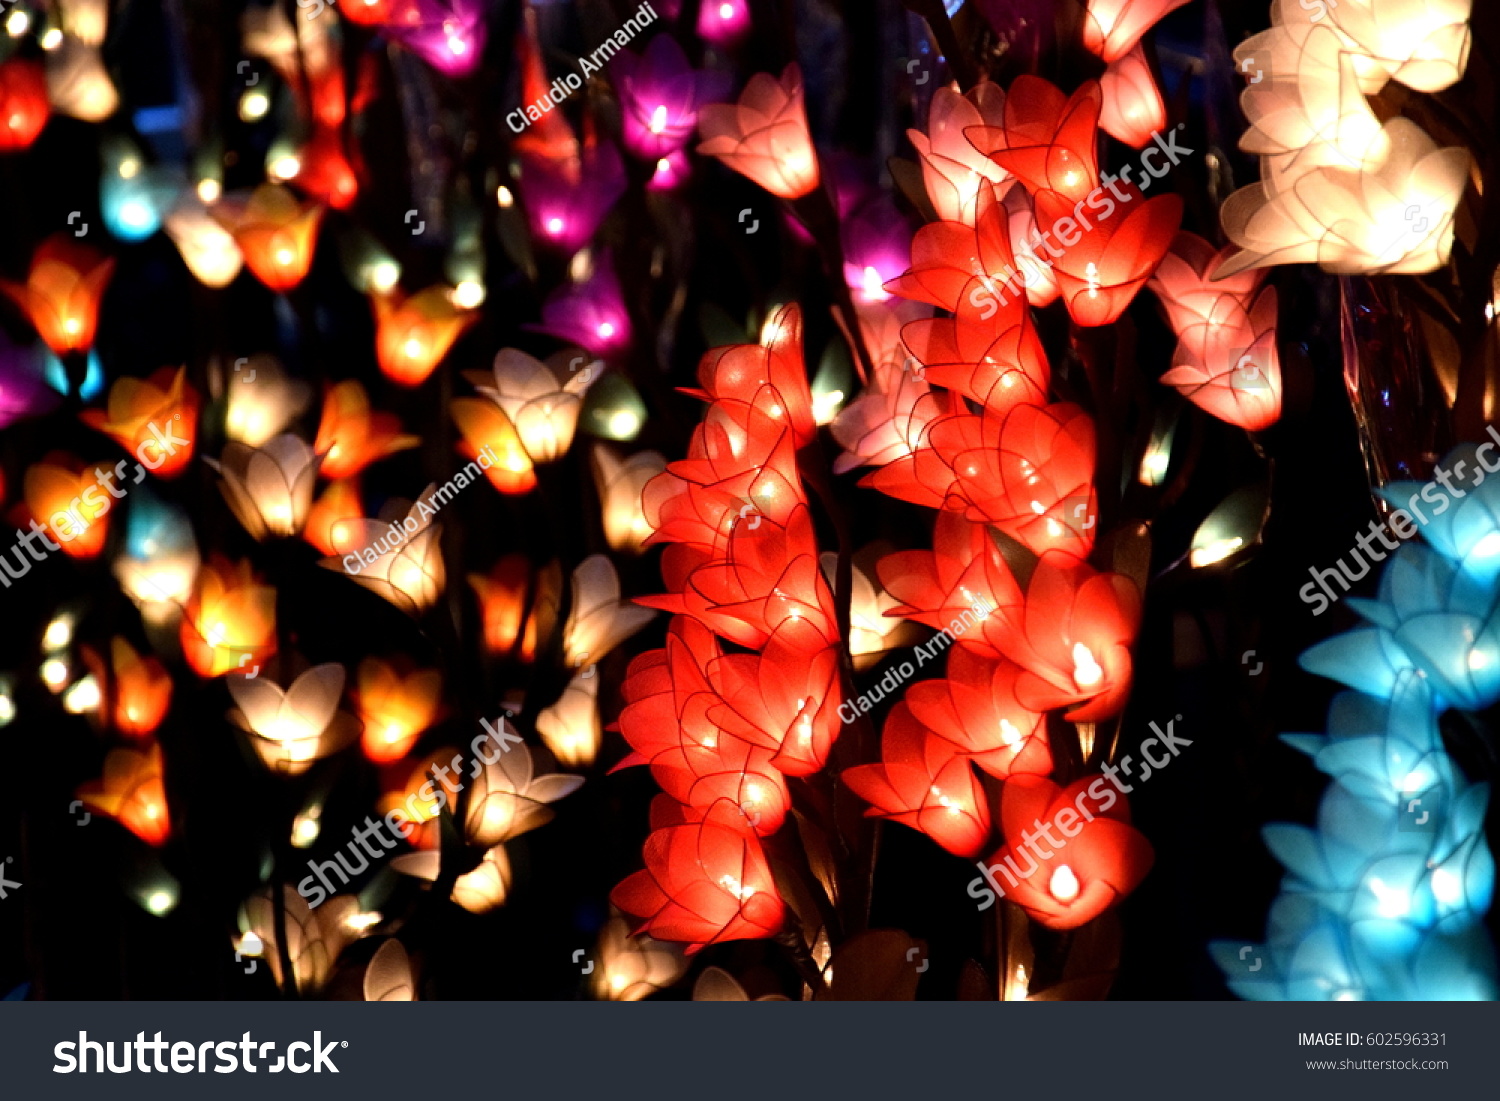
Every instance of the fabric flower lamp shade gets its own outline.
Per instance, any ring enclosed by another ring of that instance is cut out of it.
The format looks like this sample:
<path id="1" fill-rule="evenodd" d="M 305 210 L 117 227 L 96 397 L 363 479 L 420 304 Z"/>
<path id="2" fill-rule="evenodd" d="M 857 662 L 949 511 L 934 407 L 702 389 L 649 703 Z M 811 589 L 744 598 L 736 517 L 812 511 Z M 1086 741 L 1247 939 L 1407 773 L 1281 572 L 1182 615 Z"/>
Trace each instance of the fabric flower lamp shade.
<path id="1" fill-rule="evenodd" d="M 58 234 L 44 240 L 33 255 L 26 284 L 19 285 L 4 281 L 0 287 L 23 311 L 51 350 L 58 355 L 88 350 L 94 342 L 100 301 L 114 268 L 114 261 L 75 241 L 70 235 Z"/>
<path id="2" fill-rule="evenodd" d="M 986 80 L 963 95 L 948 86 L 934 92 L 929 110 L 927 131 L 908 130 L 907 135 L 919 155 L 926 193 L 940 220 L 974 224 L 976 199 L 984 183 L 1003 184 L 1010 178 L 1008 173 L 969 141 L 965 131 L 971 128 L 1004 126 L 1005 95 L 998 85 Z"/>
<path id="3" fill-rule="evenodd" d="M 248 562 L 234 564 L 216 558 L 200 568 L 192 596 L 188 599 L 179 634 L 185 659 L 199 676 L 207 678 L 260 665 L 276 651 L 275 590 L 258 582 Z"/>
<path id="4" fill-rule="evenodd" d="M 283 293 L 298 285 L 306 275 L 312 262 L 318 229 L 324 212 L 317 204 L 302 205 L 286 188 L 276 185 L 261 185 L 246 200 L 232 201 L 227 198 L 212 208 L 212 213 L 233 236 L 253 274 L 272 291 Z"/>
<path id="5" fill-rule="evenodd" d="M 159 847 L 167 842 L 172 828 L 163 782 L 163 761 L 160 747 L 154 744 L 143 750 L 121 747 L 114 749 L 106 756 L 101 780 L 81 787 L 78 793 L 85 806 L 116 821 L 146 843 Z"/>
<path id="6" fill-rule="evenodd" d="M 1100 776 L 1085 777 L 1063 788 L 1040 776 L 1022 775 L 1011 778 L 1003 787 L 1000 803 L 1001 826 L 1007 843 L 986 862 L 987 872 L 1032 919 L 1054 929 L 1073 929 L 1091 921 L 1135 889 L 1151 867 L 1154 855 L 1148 841 L 1130 825 L 1128 803 Z M 1046 848 L 1040 842 L 1040 835 L 1027 845 L 1020 840 L 1039 823 L 1045 825 Z"/>
<path id="7" fill-rule="evenodd" d="M 376 296 L 374 300 L 376 320 L 376 351 L 381 370 L 387 377 L 404 386 L 418 386 L 429 377 L 454 343 L 477 318 L 476 314 L 455 305 L 447 288 L 434 286 L 403 300 L 398 294 Z"/>
<path id="8" fill-rule="evenodd" d="M 45 126 L 50 115 L 45 71 L 38 62 L 20 58 L 13 58 L 0 65 L 0 153 L 27 149 Z"/>
<path id="9" fill-rule="evenodd" d="M 473 72 L 481 60 L 487 39 L 486 19 L 490 4 L 485 0 L 393 0 L 384 30 L 393 38 L 441 73 L 451 77 L 463 77 Z"/>
<path id="10" fill-rule="evenodd" d="M 262 541 L 269 536 L 293 536 L 301 531 L 311 507 L 320 458 L 306 442 L 291 434 L 284 434 L 269 441 L 260 449 L 233 442 L 227 445 L 220 459 L 210 463 L 221 473 L 221 485 L 226 501 L 248 533 Z"/>
<path id="11" fill-rule="evenodd" d="M 184 263 L 196 279 L 205 286 L 216 289 L 226 287 L 239 273 L 245 260 L 233 235 L 215 220 L 204 205 L 192 199 L 184 199 L 165 217 L 164 228 L 176 245 Z"/>
<path id="12" fill-rule="evenodd" d="M 649 835 L 644 850 L 646 868 L 627 877 L 611 894 L 612 903 L 639 920 L 639 930 L 659 940 L 686 942 L 691 954 L 709 943 L 771 937 L 781 930 L 786 914 L 759 841 L 745 830 L 740 810 L 726 800 L 713 805 L 701 821 L 663 827 Z"/>
<path id="13" fill-rule="evenodd" d="M 1100 127 L 1118 140 L 1137 149 L 1142 149 L 1152 140 L 1152 135 L 1165 129 L 1167 122 L 1165 105 L 1142 48 L 1138 45 L 1110 64 L 1100 79 L 1102 99 Z"/>
<path id="14" fill-rule="evenodd" d="M 396 667 L 377 658 L 364 659 L 359 668 L 356 707 L 363 723 L 362 748 L 366 758 L 378 764 L 401 759 L 425 730 L 437 719 L 440 708 L 441 674 L 435 670 L 417 670 L 405 675 Z"/>
<path id="15" fill-rule="evenodd" d="M 111 388 L 106 410 L 85 409 L 80 416 L 85 423 L 111 437 L 125 450 L 157 464 L 152 473 L 161 478 L 173 478 L 182 472 L 192 458 L 197 432 L 199 397 L 187 380 L 185 368 L 161 368 L 148 379 L 120 378 Z M 171 435 L 187 443 L 175 443 L 170 454 L 162 448 L 152 428 L 170 428 Z"/>
<path id="16" fill-rule="evenodd" d="M 709 105 L 699 113 L 700 154 L 719 158 L 725 165 L 747 177 L 772 194 L 785 199 L 798 199 L 815 189 L 820 181 L 818 161 L 807 126 L 800 69 L 795 63 L 788 66 L 779 79 L 762 72 L 752 77 L 735 104 Z"/>
<path id="17" fill-rule="evenodd" d="M 1083 40 L 1084 46 L 1107 62 L 1114 62 L 1134 48 L 1144 34 L 1168 13 L 1186 4 L 1190 0 L 1088 0 L 1084 21 Z"/>

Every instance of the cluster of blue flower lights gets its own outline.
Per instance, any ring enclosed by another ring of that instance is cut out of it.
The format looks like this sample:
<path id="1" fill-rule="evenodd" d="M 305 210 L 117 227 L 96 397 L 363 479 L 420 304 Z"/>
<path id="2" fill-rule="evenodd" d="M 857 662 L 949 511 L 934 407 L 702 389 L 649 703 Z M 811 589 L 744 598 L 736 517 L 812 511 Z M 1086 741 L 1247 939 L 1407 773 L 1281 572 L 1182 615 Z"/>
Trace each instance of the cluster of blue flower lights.
<path id="1" fill-rule="evenodd" d="M 1490 786 L 1466 781 L 1445 749 L 1437 720 L 1449 709 L 1478 712 L 1500 701 L 1500 483 L 1500 476 L 1448 496 L 1448 506 L 1421 525 L 1426 545 L 1405 545 L 1386 565 L 1376 599 L 1348 599 L 1368 624 L 1314 646 L 1300 659 L 1304 669 L 1350 686 L 1331 703 L 1326 734 L 1285 734 L 1282 739 L 1308 756 L 1333 781 L 1322 798 L 1316 828 L 1280 823 L 1265 827 L 1264 841 L 1288 873 L 1271 909 L 1265 945 L 1214 943 L 1210 948 L 1234 994 L 1249 1000 L 1491 1000 L 1497 992 L 1494 953 L 1484 923 L 1493 896 L 1495 865 L 1483 833 Z M 1415 483 L 1392 483 L 1382 494 L 1399 506 L 1423 487 Z M 1444 460 L 1473 459 L 1474 447 L 1466 444 Z"/>

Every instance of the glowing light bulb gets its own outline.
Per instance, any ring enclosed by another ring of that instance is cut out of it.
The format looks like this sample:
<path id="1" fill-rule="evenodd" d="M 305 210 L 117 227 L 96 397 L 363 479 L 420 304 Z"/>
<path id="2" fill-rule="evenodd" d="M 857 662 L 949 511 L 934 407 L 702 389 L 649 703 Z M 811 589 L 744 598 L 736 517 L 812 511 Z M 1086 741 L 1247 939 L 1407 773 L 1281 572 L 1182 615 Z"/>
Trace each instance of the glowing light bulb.
<path id="1" fill-rule="evenodd" d="M 1088 281 L 1088 293 L 1090 298 L 1097 298 L 1100 284 L 1100 279 L 1096 262 L 1089 262 L 1086 267 L 1085 274 Z"/>
<path id="2" fill-rule="evenodd" d="M 1023 739 L 1019 730 L 1010 720 L 1002 718 L 1000 722 L 1001 739 L 1006 746 L 1013 748 L 1020 744 Z"/>
<path id="3" fill-rule="evenodd" d="M 25 34 L 30 25 L 30 16 L 24 11 L 16 8 L 7 19 L 5 24 L 7 32 L 13 37 L 19 37 Z"/>
<path id="4" fill-rule="evenodd" d="M 1055 869 L 1050 878 L 1048 886 L 1049 893 L 1060 902 L 1070 902 L 1078 896 L 1080 889 L 1080 884 L 1075 874 L 1068 865 L 1062 864 Z"/>
<path id="5" fill-rule="evenodd" d="M 276 252 L 275 258 L 278 264 L 285 266 L 291 264 L 294 258 L 294 254 L 291 249 L 283 247 Z"/>
<path id="6" fill-rule="evenodd" d="M 72 621 L 70 617 L 60 616 L 50 622 L 44 634 L 43 642 L 46 649 L 50 651 L 66 647 L 72 639 Z"/>
<path id="7" fill-rule="evenodd" d="M 507 186 L 501 185 L 497 189 L 496 195 L 498 205 L 503 209 L 507 209 L 514 205 L 514 197 L 510 189 Z"/>
<path id="8" fill-rule="evenodd" d="M 1377 900 L 1377 909 L 1381 917 L 1392 919 L 1400 918 L 1410 911 L 1410 900 L 1405 890 L 1390 887 L 1377 877 L 1372 877 L 1369 881 L 1370 890 Z"/>
<path id="9" fill-rule="evenodd" d="M 69 674 L 67 664 L 59 659 L 53 658 L 44 662 L 40 669 L 41 676 L 44 682 L 54 693 L 60 690 L 67 680 Z"/>
<path id="10" fill-rule="evenodd" d="M 118 169 L 119 176 L 124 179 L 130 179 L 135 177 L 139 172 L 141 165 L 140 161 L 134 157 L 126 157 L 120 163 Z"/>
<path id="11" fill-rule="evenodd" d="M 555 216 L 548 219 L 546 223 L 546 227 L 549 233 L 553 235 L 557 235 L 561 233 L 565 224 L 564 220 L 560 217 Z"/>
<path id="12" fill-rule="evenodd" d="M 1500 532 L 1491 532 L 1480 539 L 1472 549 L 1471 554 L 1478 557 L 1490 557 L 1500 553 Z"/>
<path id="13" fill-rule="evenodd" d="M 368 273 L 368 278 L 371 286 L 378 291 L 385 292 L 395 287 L 400 277 L 400 267 L 394 260 L 380 260 L 371 266 Z"/>
<path id="14" fill-rule="evenodd" d="M 241 97 L 239 105 L 239 112 L 242 119 L 247 122 L 257 121 L 266 115 L 270 106 L 270 98 L 262 91 L 248 91 Z"/>
<path id="15" fill-rule="evenodd" d="M 1097 686 L 1103 678 L 1103 670 L 1097 663 L 1091 651 L 1080 641 L 1073 646 L 1072 655 L 1075 665 L 1073 679 L 1079 688 L 1085 690 Z"/>
<path id="16" fill-rule="evenodd" d="M 663 104 L 655 107 L 650 118 L 648 126 L 651 133 L 659 135 L 665 130 L 667 122 L 667 107 Z"/>
<path id="17" fill-rule="evenodd" d="M 755 893 L 755 887 L 743 885 L 739 879 L 728 873 L 719 878 L 718 883 L 742 902 Z"/>
<path id="18" fill-rule="evenodd" d="M 1489 663 L 1489 656 L 1481 650 L 1476 649 L 1471 651 L 1468 658 L 1468 665 L 1471 671 L 1478 671 L 1486 668 Z"/>
<path id="19" fill-rule="evenodd" d="M 622 440 L 631 439 L 638 433 L 641 426 L 640 417 L 632 410 L 619 410 L 611 415 L 608 422 L 610 434 L 613 438 Z"/>
<path id="20" fill-rule="evenodd" d="M 63 42 L 63 32 L 59 29 L 54 27 L 47 30 L 42 36 L 40 40 L 40 44 L 43 49 L 48 51 L 56 49 Z"/>
<path id="21" fill-rule="evenodd" d="M 461 309 L 473 309 L 481 305 L 486 296 L 485 288 L 478 281 L 466 280 L 458 283 L 452 294 L 452 302 Z"/>
<path id="22" fill-rule="evenodd" d="M 406 343 L 403 348 L 404 354 L 409 358 L 416 359 L 422 355 L 423 347 L 422 343 L 417 337 L 412 337 Z"/>
<path id="23" fill-rule="evenodd" d="M 878 270 L 874 266 L 866 265 L 862 274 L 862 293 L 868 301 L 884 301 L 891 296 L 882 288 L 883 280 Z"/>
<path id="24" fill-rule="evenodd" d="M 62 702 L 64 709 L 73 714 L 83 714 L 97 710 L 101 701 L 101 694 L 96 678 L 91 674 L 77 682 L 62 695 Z"/>
<path id="25" fill-rule="evenodd" d="M 68 317 L 64 323 L 64 330 L 71 335 L 76 334 L 81 330 L 81 323 L 79 319 L 75 317 Z"/>
<path id="26" fill-rule="evenodd" d="M 270 165 L 270 174 L 278 179 L 287 180 L 295 178 L 300 172 L 301 166 L 300 159 L 293 155 L 287 155 L 278 158 Z"/>
<path id="27" fill-rule="evenodd" d="M 9 694 L 0 694 L 0 727 L 7 725 L 13 720 L 16 714 L 16 709 L 14 701 Z"/>
<path id="28" fill-rule="evenodd" d="M 201 201 L 208 205 L 218 200 L 222 192 L 221 184 L 217 180 L 210 178 L 203 178 L 197 185 L 197 193 Z"/>
<path id="29" fill-rule="evenodd" d="M 176 901 L 170 892 L 163 890 L 158 890 L 151 893 L 147 898 L 145 904 L 149 912 L 157 916 L 163 916 L 173 908 Z"/>
<path id="30" fill-rule="evenodd" d="M 612 323 L 606 321 L 600 323 L 597 329 L 598 336 L 603 339 L 608 339 L 613 336 L 615 332 L 615 328 Z"/>

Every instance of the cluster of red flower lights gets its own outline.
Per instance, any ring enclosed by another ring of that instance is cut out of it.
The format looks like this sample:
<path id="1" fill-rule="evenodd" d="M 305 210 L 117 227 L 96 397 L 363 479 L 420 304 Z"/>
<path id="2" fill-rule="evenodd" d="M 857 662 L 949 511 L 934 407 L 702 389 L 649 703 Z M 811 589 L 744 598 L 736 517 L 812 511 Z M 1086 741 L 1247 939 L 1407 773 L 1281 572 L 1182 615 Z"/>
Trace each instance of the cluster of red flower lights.
<path id="1" fill-rule="evenodd" d="M 1045 713 L 1060 708 L 1072 723 L 1089 724 L 1119 716 L 1129 692 L 1142 594 L 1133 579 L 1089 565 L 1096 529 L 1094 421 L 1076 404 L 1048 401 L 1051 373 L 1011 245 L 1016 210 L 1043 224 L 1074 216 L 1074 233 L 1050 263 L 1052 283 L 1077 326 L 1105 325 L 1117 319 L 1164 259 L 1182 214 L 1175 195 L 1146 199 L 1132 188 L 1106 212 L 1085 202 L 1100 186 L 1097 150 L 1101 95 L 1092 81 L 1069 97 L 1039 78 L 1022 77 L 1003 98 L 1002 117 L 964 131 L 971 145 L 1001 169 L 1002 180 L 974 177 L 976 200 L 961 207 L 971 221 L 936 221 L 915 234 L 910 269 L 885 290 L 947 313 L 906 322 L 895 341 L 877 318 L 860 317 L 878 362 L 853 433 L 855 459 L 875 466 L 862 484 L 938 511 L 932 549 L 890 553 L 877 566 L 881 583 L 901 604 L 890 613 L 954 635 L 944 678 L 913 684 L 885 718 L 880 762 L 848 768 L 841 779 L 880 816 L 920 830 L 951 853 L 971 859 L 985 853 L 1000 826 L 1000 860 L 1051 807 L 1073 806 L 1099 775 L 1069 775 L 1057 786 Z M 780 828 L 789 804 L 786 778 L 820 770 L 839 729 L 839 646 L 835 605 L 822 573 L 797 457 L 815 436 L 795 305 L 771 318 L 764 343 L 713 350 L 699 372 L 709 411 L 693 436 L 689 456 L 648 485 L 643 501 L 657 541 L 668 543 L 662 567 L 669 594 L 642 601 L 675 614 L 665 648 L 643 654 L 629 668 L 619 729 L 665 791 L 653 809 L 645 866 L 616 887 L 612 899 L 655 937 L 701 944 L 775 935 L 785 917 L 759 840 Z M 1074 928 L 1103 912 L 1140 883 L 1152 859 L 1122 797 L 1081 824 L 1040 874 L 1007 893 L 1034 919 L 1053 928 Z M 998 90 L 984 85 L 964 97 L 977 107 L 998 107 Z M 751 652 L 726 652 L 722 639 Z"/>

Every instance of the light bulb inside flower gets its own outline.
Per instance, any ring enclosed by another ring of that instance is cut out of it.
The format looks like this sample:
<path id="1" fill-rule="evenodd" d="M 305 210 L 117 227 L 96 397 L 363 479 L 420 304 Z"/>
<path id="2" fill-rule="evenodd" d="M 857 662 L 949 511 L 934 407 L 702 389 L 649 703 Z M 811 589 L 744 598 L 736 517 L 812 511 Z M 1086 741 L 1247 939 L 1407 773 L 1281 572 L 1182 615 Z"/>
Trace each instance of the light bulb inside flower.
<path id="1" fill-rule="evenodd" d="M 667 122 L 667 107 L 663 103 L 655 107 L 650 118 L 648 128 L 652 134 L 659 135 L 664 132 Z"/>
<path id="2" fill-rule="evenodd" d="M 1075 874 L 1067 864 L 1062 864 L 1056 868 L 1049 879 L 1048 889 L 1054 898 L 1061 902 L 1070 902 L 1078 896 L 1080 889 L 1080 884 Z"/>
<path id="3" fill-rule="evenodd" d="M 1089 262 L 1086 267 L 1085 274 L 1088 284 L 1088 293 L 1090 298 L 1097 298 L 1100 285 L 1100 278 L 1096 262 Z"/>
<path id="4" fill-rule="evenodd" d="M 1006 746 L 1013 748 L 1023 740 L 1020 732 L 1010 720 L 1002 718 L 1000 722 L 1001 739 Z"/>
<path id="5" fill-rule="evenodd" d="M 1074 644 L 1072 655 L 1075 667 L 1072 678 L 1080 689 L 1085 690 L 1098 686 L 1103 676 L 1103 671 L 1086 645 L 1081 642 Z"/>
<path id="6" fill-rule="evenodd" d="M 1476 557 L 1491 557 L 1500 553 L 1500 532 L 1491 532 L 1480 539 L 1472 549 L 1471 554 Z"/>

